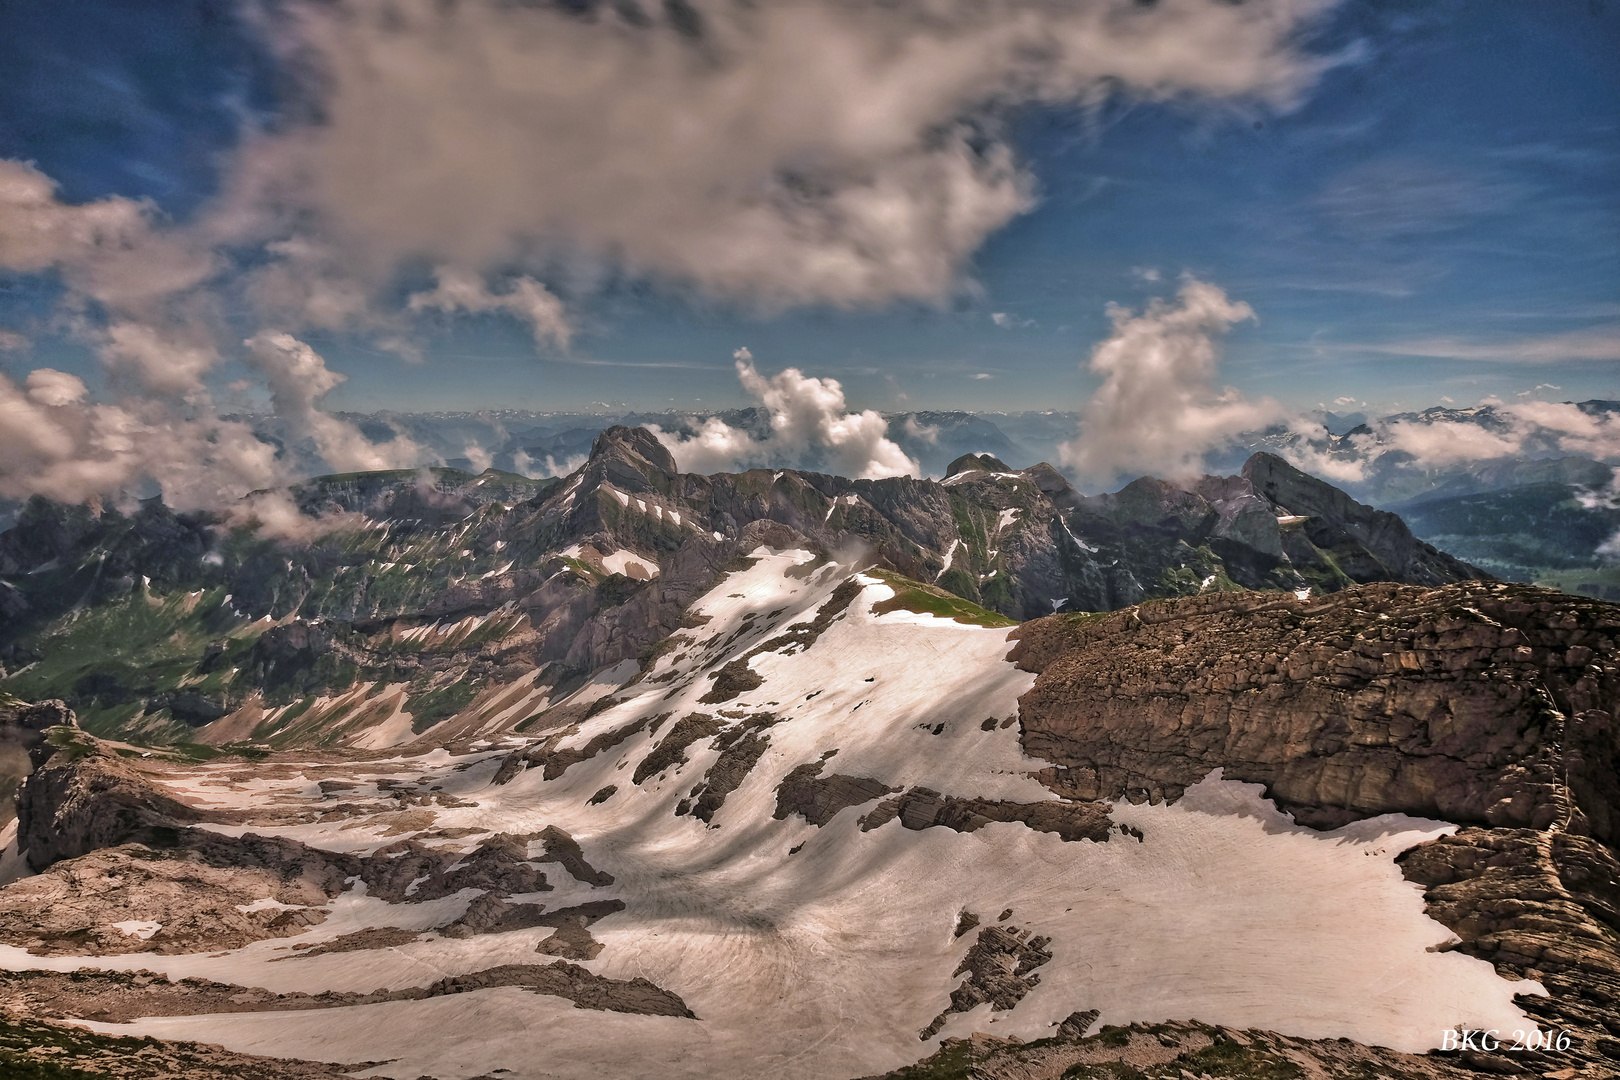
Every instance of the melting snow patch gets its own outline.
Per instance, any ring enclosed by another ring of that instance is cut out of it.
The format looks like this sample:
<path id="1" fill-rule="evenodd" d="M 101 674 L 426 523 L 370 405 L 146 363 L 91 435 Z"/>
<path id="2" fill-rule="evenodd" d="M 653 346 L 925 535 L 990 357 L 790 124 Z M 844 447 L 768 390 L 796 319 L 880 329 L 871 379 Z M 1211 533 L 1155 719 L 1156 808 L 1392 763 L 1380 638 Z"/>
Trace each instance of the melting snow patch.
<path id="1" fill-rule="evenodd" d="M 282 911 L 299 909 L 299 905 L 290 905 L 282 903 L 271 898 L 263 898 L 246 905 L 234 905 L 235 910 L 245 914 L 249 914 L 265 910 L 273 910 Z"/>
<path id="2" fill-rule="evenodd" d="M 608 695 L 621 686 L 639 671 L 639 663 L 634 659 L 627 659 L 595 672 L 583 686 L 556 704 L 588 704 Z"/>
<path id="3" fill-rule="evenodd" d="M 143 940 L 148 940 L 162 928 L 162 924 L 157 922 L 137 920 L 129 920 L 111 924 L 112 928 L 119 930 L 123 934 Z"/>
<path id="4" fill-rule="evenodd" d="M 850 572 L 804 573 L 812 553 L 755 548 L 751 567 L 731 574 L 692 607 L 710 620 L 681 637 L 696 678 L 630 689 L 638 695 L 583 722 L 565 744 L 577 748 L 666 712 L 656 733 L 643 728 L 559 773 L 531 767 L 494 785 L 504 752 L 434 753 L 364 764 L 466 801 L 433 809 L 433 828 L 532 836 L 551 824 L 575 837 L 591 866 L 616 879 L 603 890 L 546 866 L 551 891 L 505 899 L 562 907 L 612 897 L 626 906 L 590 926 L 604 948 L 588 969 L 615 980 L 642 977 L 681 996 L 700 1020 L 603 1012 L 511 987 L 344 1009 L 154 1018 L 92 1030 L 222 1043 L 237 1051 L 338 1061 L 386 1061 L 372 1075 L 470 1077 L 666 1080 L 830 1080 L 897 1069 L 988 1022 L 983 1010 L 953 1015 L 931 1041 L 917 1036 L 948 1004 L 970 939 L 951 936 L 960 912 L 1015 912 L 1008 924 L 1051 940 L 1039 983 L 989 1031 L 1033 1041 L 1074 1010 L 1100 1009 L 1103 1024 L 1184 1019 L 1425 1051 L 1450 1027 L 1530 1027 L 1512 997 L 1541 987 L 1500 979 L 1487 962 L 1428 948 L 1450 938 L 1393 861 L 1401 851 L 1454 830 L 1449 824 L 1392 815 L 1321 833 L 1297 825 L 1252 786 L 1210 775 L 1172 805 L 1113 805 L 1112 820 L 1135 831 L 1104 842 L 1066 841 L 1015 822 L 992 822 L 971 833 L 909 828 L 898 818 L 864 832 L 857 821 L 878 804 L 845 807 L 818 828 L 796 812 L 777 819 L 777 789 L 793 770 L 824 761 L 824 772 L 960 797 L 1032 803 L 1056 798 L 1031 776 L 1048 763 L 1026 756 L 1017 732 L 984 720 L 1012 715 L 1036 677 L 1007 662 L 1008 633 L 907 610 L 871 615 L 894 590 L 867 576 L 843 609 L 828 609 L 813 640 L 753 650 L 812 622 Z M 159 971 L 287 992 L 417 986 L 502 964 L 533 963 L 543 927 L 276 962 L 292 953 L 283 938 L 220 954 L 41 957 L 0 945 L 0 967 Z M 665 781 L 630 779 L 656 743 L 693 712 L 736 724 L 741 710 L 769 714 L 762 752 L 707 822 L 675 809 L 711 772 L 721 751 L 709 737 L 692 741 Z M 463 915 L 477 890 L 425 902 L 387 903 L 357 887 L 335 899 L 310 944 L 379 926 L 431 930 Z M 378 818 L 276 826 L 205 826 L 219 833 L 284 835 L 328 850 L 370 852 L 397 842 Z M 721 706 L 700 702 L 716 685 L 700 675 L 742 658 L 763 683 Z M 589 703 L 613 692 L 639 669 L 630 659 L 598 673 L 569 700 Z M 235 779 L 228 793 L 244 808 L 263 804 L 268 782 Z M 465 858 L 477 843 L 463 838 L 448 847 Z"/>
<path id="5" fill-rule="evenodd" d="M 602 558 L 602 567 L 610 573 L 616 573 L 638 580 L 649 580 L 659 574 L 659 568 L 655 562 L 628 550 L 619 549 Z"/>
<path id="6" fill-rule="evenodd" d="M 1089 553 L 1097 553 L 1100 549 L 1087 543 L 1076 535 L 1066 521 L 1060 517 L 1057 519 L 1065 531 L 1078 547 Z"/>

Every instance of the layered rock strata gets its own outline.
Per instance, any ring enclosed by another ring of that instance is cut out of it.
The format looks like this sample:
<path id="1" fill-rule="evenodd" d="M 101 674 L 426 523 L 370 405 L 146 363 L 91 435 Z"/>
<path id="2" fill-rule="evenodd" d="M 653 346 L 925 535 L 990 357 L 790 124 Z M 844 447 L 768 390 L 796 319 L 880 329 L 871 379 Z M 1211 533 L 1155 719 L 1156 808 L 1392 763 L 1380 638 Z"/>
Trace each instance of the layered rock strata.
<path id="1" fill-rule="evenodd" d="M 1424 888 L 1428 913 L 1457 936 L 1451 947 L 1492 963 L 1505 978 L 1539 980 L 1550 996 L 1518 995 L 1517 1004 L 1546 1029 L 1570 1034 L 1569 1050 L 1513 1053 L 1466 1052 L 1449 1060 L 1486 1072 L 1605 1077 L 1620 1054 L 1620 740 L 1620 607 L 1527 586 L 1472 582 L 1431 589 L 1382 584 L 1359 586 L 1315 601 L 1284 594 L 1241 594 L 1156 602 L 1104 616 L 1053 616 L 1018 627 L 1011 658 L 1040 677 L 1019 704 L 1026 752 L 1054 763 L 1041 778 L 1068 799 L 1173 800 L 1215 768 L 1227 779 L 1261 784 L 1270 799 L 1304 825 L 1326 829 L 1388 812 L 1442 819 L 1465 827 L 1400 855 L 1406 878 Z M 1390 1075 L 1448 1075 L 1438 1063 L 1403 1073 L 1392 1062 Z"/>

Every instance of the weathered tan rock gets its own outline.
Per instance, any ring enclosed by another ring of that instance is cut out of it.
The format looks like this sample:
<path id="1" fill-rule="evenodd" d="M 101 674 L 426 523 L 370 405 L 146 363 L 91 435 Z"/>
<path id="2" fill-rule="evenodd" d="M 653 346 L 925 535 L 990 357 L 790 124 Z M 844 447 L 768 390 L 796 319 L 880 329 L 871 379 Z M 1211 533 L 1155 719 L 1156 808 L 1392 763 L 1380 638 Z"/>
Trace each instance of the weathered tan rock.
<path id="1" fill-rule="evenodd" d="M 1468 582 L 1432 589 L 1383 584 L 1354 587 L 1324 599 L 1301 601 L 1288 594 L 1239 593 L 1151 603 L 1105 616 L 1056 616 L 1021 625 L 1011 659 L 1041 676 L 1019 704 L 1025 750 L 1056 764 L 1042 775 L 1053 790 L 1078 799 L 1173 800 L 1216 767 L 1229 779 L 1262 784 L 1268 796 L 1303 824 L 1324 828 L 1391 811 L 1438 818 L 1470 827 L 1407 851 L 1398 860 L 1408 879 L 1424 886 L 1428 913 L 1458 935 L 1457 950 L 1491 961 L 1505 977 L 1539 980 L 1551 996 L 1519 995 L 1518 1004 L 1547 1028 L 1571 1034 L 1571 1049 L 1555 1053 L 1466 1053 L 1452 1060 L 1470 1070 L 1609 1077 L 1620 1054 L 1620 863 L 1613 846 L 1620 837 L 1620 744 L 1614 715 L 1620 704 L 1620 607 L 1529 586 Z M 1402 1057 L 1395 1075 L 1451 1075 L 1440 1059 Z"/>
<path id="2" fill-rule="evenodd" d="M 1575 1066 L 1597 1068 L 1620 1060 L 1620 861 L 1613 850 L 1594 838 L 1555 831 L 1468 828 L 1411 849 L 1397 858 L 1406 878 L 1424 886 L 1427 913 L 1458 935 L 1457 950 L 1492 963 L 1504 977 L 1539 980 L 1551 996 L 1518 995 L 1515 1002 L 1546 1029 L 1570 1032 L 1572 1045 L 1563 1052 L 1516 1052 L 1511 1059 L 1527 1070 L 1546 1071 Z"/>
<path id="3" fill-rule="evenodd" d="M 828 762 L 825 757 L 818 761 L 801 765 L 790 771 L 777 787 L 777 805 L 772 817 L 783 820 L 795 812 L 817 826 L 824 826 L 842 810 L 875 800 L 898 790 L 875 778 L 851 776 L 837 773 L 820 775 Z"/>
<path id="4" fill-rule="evenodd" d="M 18 793 L 18 850 L 26 852 L 30 866 L 38 872 L 61 860 L 74 858 L 95 850 L 132 842 L 161 845 L 170 841 L 178 828 L 204 819 L 204 814 L 169 796 L 145 780 L 132 765 L 111 756 L 93 752 L 85 756 L 73 748 L 54 756 L 30 775 Z"/>
<path id="5" fill-rule="evenodd" d="M 1613 713 L 1620 700 L 1620 607 L 1527 586 L 1471 582 L 1431 590 L 1384 584 L 1362 586 L 1307 602 L 1285 594 L 1239 593 L 1153 603 L 1104 616 L 1053 616 L 1018 627 L 1012 659 L 1041 676 L 1021 702 L 1022 735 L 1027 752 L 1056 764 L 1043 777 L 1054 790 L 1077 799 L 1173 800 L 1216 767 L 1229 779 L 1261 783 L 1269 796 L 1303 823 L 1324 828 L 1392 811 L 1460 822 L 1541 829 L 1561 820 L 1613 843 L 1620 828 L 1615 762 L 1620 753 Z"/>

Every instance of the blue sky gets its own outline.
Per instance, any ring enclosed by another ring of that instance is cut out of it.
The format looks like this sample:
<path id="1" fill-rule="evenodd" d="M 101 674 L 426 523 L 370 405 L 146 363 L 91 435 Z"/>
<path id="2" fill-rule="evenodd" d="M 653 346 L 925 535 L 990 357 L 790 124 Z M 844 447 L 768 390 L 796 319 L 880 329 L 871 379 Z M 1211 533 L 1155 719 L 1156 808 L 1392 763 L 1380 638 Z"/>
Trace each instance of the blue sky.
<path id="1" fill-rule="evenodd" d="M 505 311 L 452 313 L 414 321 L 406 332 L 421 361 L 406 360 L 371 327 L 287 326 L 349 379 L 325 400 L 346 409 L 583 408 L 596 401 L 644 408 L 742 405 L 730 354 L 745 344 L 766 373 L 788 365 L 843 381 L 852 405 L 884 408 L 1079 409 L 1098 381 L 1081 367 L 1111 327 L 1106 308 L 1173 294 L 1183 273 L 1217 285 L 1257 313 L 1228 334 L 1218 381 L 1299 409 L 1343 399 L 1388 410 L 1532 391 L 1548 399 L 1620 398 L 1620 7 L 1593 1 L 1346 4 L 1306 27 L 1298 50 L 1335 61 L 1291 108 L 1191 96 L 1154 104 L 1127 94 L 1089 103 L 1021 104 L 998 119 L 1034 184 L 1036 203 L 967 251 L 949 296 L 886 298 L 864 309 L 811 301 L 772 308 L 656 270 L 646 274 L 597 256 L 588 269 L 539 260 L 523 265 L 566 300 L 574 333 L 565 349 Z M 16 0 L 0 12 L 0 157 L 32 162 L 69 205 L 113 196 L 150 200 L 169 227 L 183 228 L 217 207 L 245 133 L 294 129 L 322 106 L 294 60 L 276 48 L 257 9 L 179 0 L 153 4 Z M 94 344 L 61 313 L 69 290 L 53 272 L 0 272 L 0 326 L 29 339 L 0 358 L 14 379 L 43 364 L 105 385 Z M 268 329 L 229 295 L 216 316 L 232 329 L 212 378 L 218 398 L 261 405 L 263 390 L 224 388 L 243 374 L 232 336 Z M 403 262 L 378 291 L 397 302 L 432 278 L 426 263 Z M 241 245 L 224 249 L 244 273 L 263 257 Z"/>

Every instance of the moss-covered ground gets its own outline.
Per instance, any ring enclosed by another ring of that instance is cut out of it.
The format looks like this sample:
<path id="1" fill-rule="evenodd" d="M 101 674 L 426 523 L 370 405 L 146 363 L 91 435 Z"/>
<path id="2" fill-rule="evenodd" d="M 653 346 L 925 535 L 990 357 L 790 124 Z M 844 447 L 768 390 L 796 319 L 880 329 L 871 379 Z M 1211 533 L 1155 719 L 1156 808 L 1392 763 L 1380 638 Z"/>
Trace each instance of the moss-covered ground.
<path id="1" fill-rule="evenodd" d="M 869 572 L 894 590 L 895 596 L 873 605 L 872 612 L 880 615 L 889 611 L 905 610 L 952 619 L 961 623 L 992 627 L 1009 627 L 1017 625 L 1016 621 L 948 592 L 889 571 L 875 569 Z"/>

